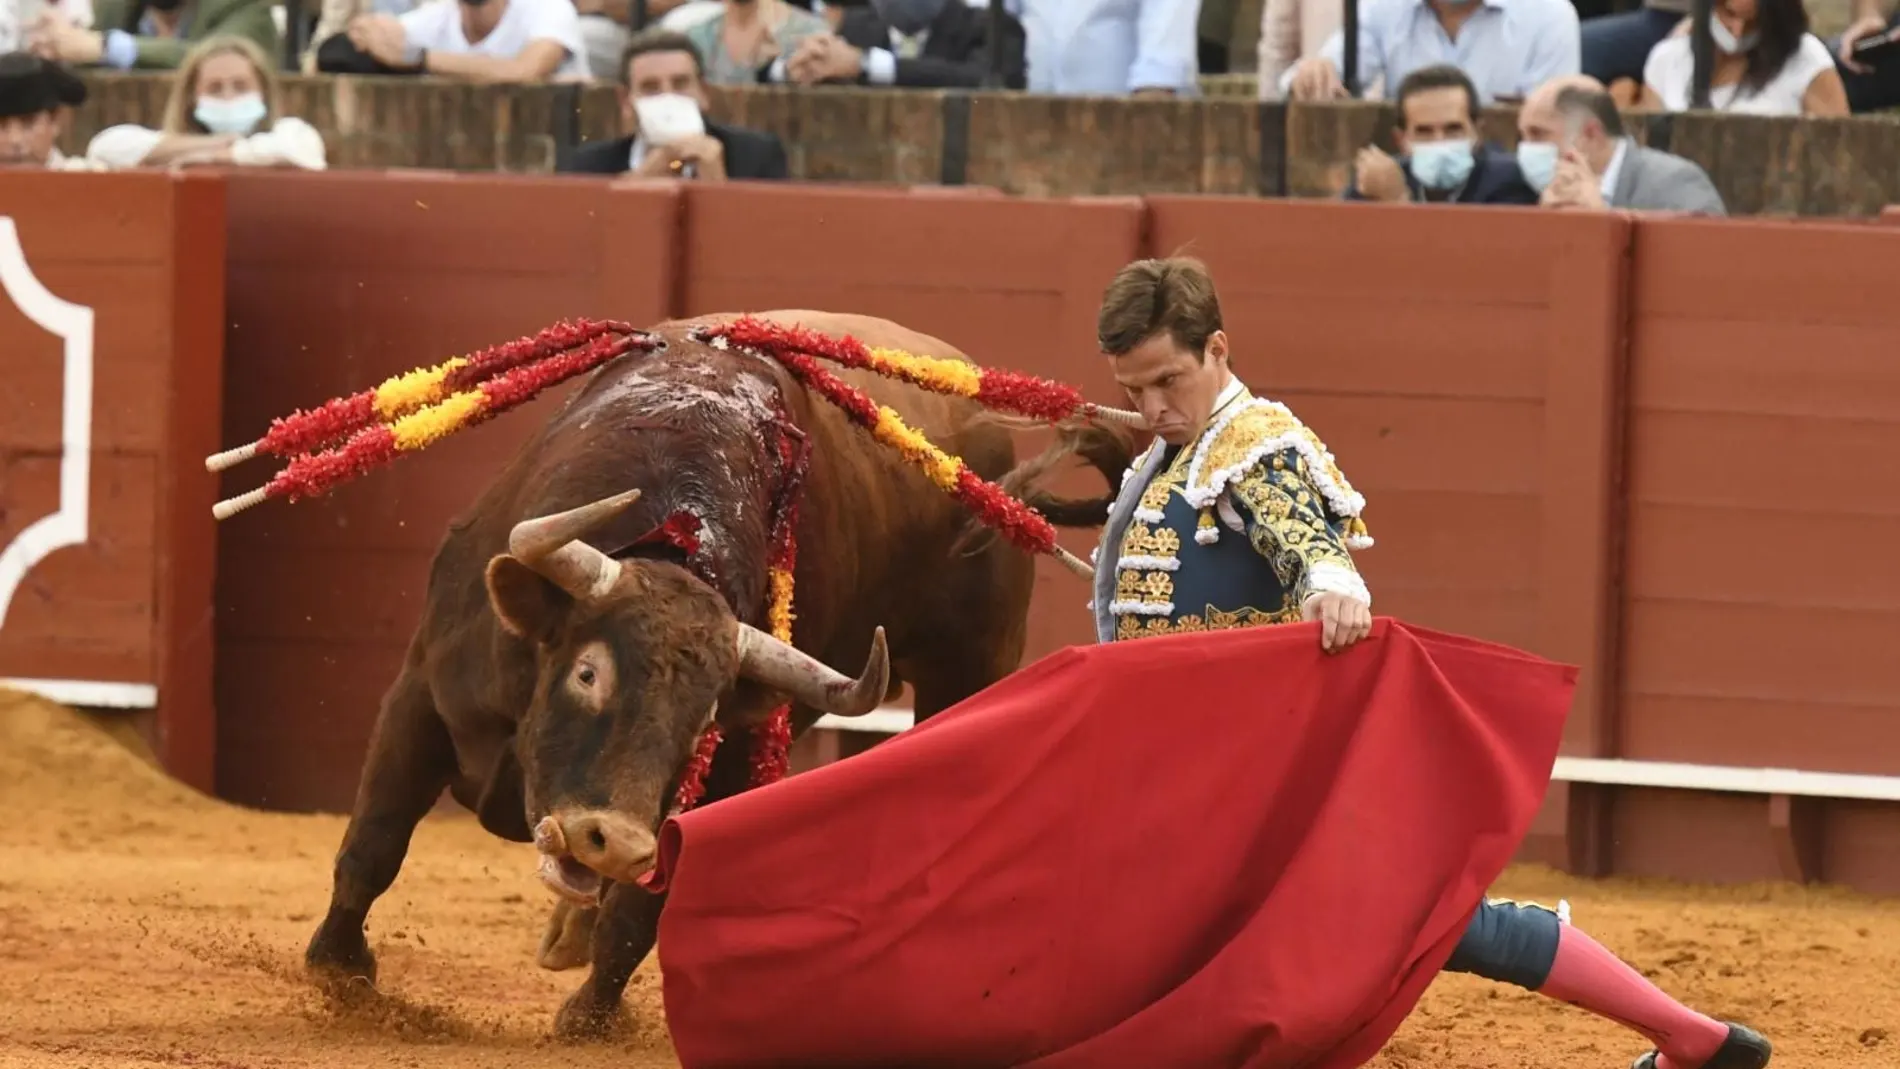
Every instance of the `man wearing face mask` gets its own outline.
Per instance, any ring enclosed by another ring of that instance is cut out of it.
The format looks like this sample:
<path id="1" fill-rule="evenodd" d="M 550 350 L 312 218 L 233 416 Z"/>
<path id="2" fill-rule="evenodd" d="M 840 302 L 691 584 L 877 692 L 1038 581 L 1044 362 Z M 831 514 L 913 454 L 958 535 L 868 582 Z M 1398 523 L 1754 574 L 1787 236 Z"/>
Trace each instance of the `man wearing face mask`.
<path id="1" fill-rule="evenodd" d="M 717 123 L 703 117 L 706 99 L 701 59 L 692 41 L 679 32 L 651 28 L 631 38 L 620 65 L 618 93 L 623 125 L 632 132 L 622 137 L 579 145 L 557 160 L 556 172 L 580 174 L 631 174 L 641 177 L 670 177 L 712 181 L 731 179 L 785 179 L 790 175 L 784 146 L 774 134 Z"/>
<path id="2" fill-rule="evenodd" d="M 1691 160 L 1638 145 L 1626 134 L 1614 101 L 1602 84 L 1586 75 L 1555 79 L 1534 91 L 1520 110 L 1517 160 L 1529 184 L 1541 193 L 1540 203 L 1545 207 L 1602 210 L 1607 208 L 1725 215 L 1725 205 L 1706 172 Z"/>
<path id="3" fill-rule="evenodd" d="M 94 65 L 121 69 L 177 69 L 192 46 L 216 35 L 234 35 L 250 39 L 272 57 L 281 54 L 280 37 L 271 13 L 271 0 L 95 0 L 95 29 L 81 28 L 53 10 L 41 15 L 34 30 L 36 49 L 49 58 L 76 65 Z"/>
<path id="4" fill-rule="evenodd" d="M 989 12 L 957 0 L 871 0 L 846 9 L 835 35 L 821 34 L 805 38 L 791 56 L 774 63 L 768 73 L 769 80 L 804 85 L 831 82 L 923 88 L 979 88 L 990 71 L 992 47 L 989 37 Z M 1018 19 L 1004 12 L 999 47 L 1005 87 L 1022 90 L 1026 84 L 1024 28 Z"/>
<path id="5" fill-rule="evenodd" d="M 1455 66 L 1439 65 L 1413 71 L 1399 85 L 1396 104 L 1400 118 L 1396 139 L 1403 156 L 1397 160 L 1371 144 L 1360 150 L 1344 199 L 1366 201 L 1533 205 L 1539 196 L 1527 183 L 1514 157 L 1480 141 L 1478 130 L 1479 112 L 1477 93 L 1469 78 Z"/>

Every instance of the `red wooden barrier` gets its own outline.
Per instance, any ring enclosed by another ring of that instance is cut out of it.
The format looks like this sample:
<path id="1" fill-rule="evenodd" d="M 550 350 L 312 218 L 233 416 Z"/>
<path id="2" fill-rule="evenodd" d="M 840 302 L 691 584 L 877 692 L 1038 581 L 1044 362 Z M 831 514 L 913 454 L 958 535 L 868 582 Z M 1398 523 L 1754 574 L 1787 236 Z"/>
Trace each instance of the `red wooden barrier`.
<path id="1" fill-rule="evenodd" d="M 1096 302 L 1113 271 L 1134 256 L 1188 249 L 1215 268 L 1242 377 L 1313 424 L 1364 493 L 1377 545 L 1360 556 L 1380 610 L 1582 664 L 1583 683 L 1548 802 L 1524 854 L 1579 871 L 1754 879 L 1778 875 L 1900 890 L 1900 678 L 1885 651 L 1900 642 L 1900 572 L 1881 555 L 1900 514 L 1900 478 L 1880 462 L 1900 448 L 1900 373 L 1886 351 L 1900 315 L 1868 280 L 1900 268 L 1900 234 L 1889 228 L 1203 198 L 1037 201 L 943 191 L 595 182 L 482 176 L 230 175 L 226 409 L 221 439 L 162 454 L 149 434 L 97 452 L 102 465 L 163 460 L 182 502 L 204 453 L 255 437 L 272 417 L 572 315 L 614 316 L 642 323 L 719 309 L 819 306 L 888 315 L 951 340 L 983 362 L 1070 380 L 1104 402 L 1120 399 L 1093 339 Z M 369 725 L 416 620 L 429 559 L 443 531 L 558 400 L 552 398 L 309 503 L 257 508 L 218 531 L 218 789 L 235 800 L 286 808 L 346 808 Z M 132 681 L 200 617 L 160 608 L 166 626 L 138 631 L 137 581 L 111 585 L 53 555 L 28 580 L 98 604 L 98 619 L 68 635 L 20 598 L 0 635 L 0 673 L 62 641 L 100 658 L 93 678 Z M 156 576 L 210 496 L 186 512 L 142 505 L 129 476 L 118 481 L 128 517 L 164 512 L 149 544 L 129 517 L 96 541 L 132 578 Z M 1030 657 L 1091 638 L 1083 585 L 1049 565 L 1032 608 Z M 94 293 L 128 347 L 169 276 L 63 281 L 61 253 L 44 258 L 55 293 Z M 14 510 L 56 508 L 54 482 L 25 478 L 56 436 L 28 418 L 11 438 L 0 536 L 23 526 Z M 26 338 L 7 411 L 56 358 L 50 341 L 0 316 L 0 339 Z M 36 225 L 82 213 L 39 186 L 22 230 L 37 268 Z M 274 465 L 256 460 L 224 476 L 225 496 L 261 484 Z M 147 361 L 122 372 L 139 404 L 157 395 Z M 193 183 L 173 183 L 172 217 L 183 220 Z M 174 746 L 169 759 L 189 773 L 195 750 Z M 1081 473 L 1065 489 L 1099 489 L 1099 477 Z"/>
<path id="2" fill-rule="evenodd" d="M 6 370 L 0 386 L 0 682 L 73 704 L 155 710 L 157 752 L 176 776 L 198 789 L 212 789 L 211 600 L 215 532 L 207 510 L 215 499 L 215 481 L 203 471 L 202 455 L 218 446 L 224 265 L 223 185 L 215 179 L 149 175 L 81 175 L 0 170 L 0 357 Z"/>

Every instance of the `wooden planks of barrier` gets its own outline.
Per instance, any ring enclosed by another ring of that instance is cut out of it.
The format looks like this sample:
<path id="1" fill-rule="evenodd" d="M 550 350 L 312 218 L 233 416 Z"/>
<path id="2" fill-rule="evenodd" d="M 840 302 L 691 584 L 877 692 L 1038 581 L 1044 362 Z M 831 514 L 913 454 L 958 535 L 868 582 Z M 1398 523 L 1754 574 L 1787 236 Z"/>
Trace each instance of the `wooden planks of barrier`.
<path id="1" fill-rule="evenodd" d="M 158 174 L 78 175 L 0 171 L 0 348 L 6 371 L 0 393 L 0 683 L 73 704 L 151 710 L 157 752 L 174 774 L 203 791 L 213 787 L 211 598 L 215 537 L 206 510 L 215 498 L 215 480 L 191 469 L 191 457 L 218 442 L 224 290 L 223 185 L 215 179 Z"/>

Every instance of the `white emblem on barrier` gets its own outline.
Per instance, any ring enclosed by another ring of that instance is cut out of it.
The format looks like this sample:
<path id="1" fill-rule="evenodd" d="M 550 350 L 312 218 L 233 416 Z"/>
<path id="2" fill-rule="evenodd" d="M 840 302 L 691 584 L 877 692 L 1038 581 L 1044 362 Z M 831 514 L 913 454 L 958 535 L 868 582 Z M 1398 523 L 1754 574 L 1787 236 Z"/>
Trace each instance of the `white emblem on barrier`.
<path id="1" fill-rule="evenodd" d="M 4 627 L 10 603 L 27 573 L 39 562 L 58 549 L 85 543 L 88 533 L 92 417 L 94 309 L 60 299 L 43 286 L 29 267 L 13 218 L 0 215 L 0 290 L 37 326 L 63 340 L 63 374 L 59 509 L 29 525 L 0 551 L 0 630 Z M 48 679 L 0 678 L 0 685 L 36 693 L 52 701 L 73 705 L 150 709 L 157 704 L 157 686 L 149 683 Z"/>
<path id="2" fill-rule="evenodd" d="M 30 569 L 55 550 L 86 542 L 88 525 L 90 446 L 92 407 L 94 314 L 92 308 L 61 300 L 42 285 L 29 267 L 13 218 L 0 215 L 0 289 L 38 327 L 64 340 L 64 361 L 59 502 L 57 511 L 30 524 L 0 551 L 0 629 L 4 627 L 11 600 Z"/>

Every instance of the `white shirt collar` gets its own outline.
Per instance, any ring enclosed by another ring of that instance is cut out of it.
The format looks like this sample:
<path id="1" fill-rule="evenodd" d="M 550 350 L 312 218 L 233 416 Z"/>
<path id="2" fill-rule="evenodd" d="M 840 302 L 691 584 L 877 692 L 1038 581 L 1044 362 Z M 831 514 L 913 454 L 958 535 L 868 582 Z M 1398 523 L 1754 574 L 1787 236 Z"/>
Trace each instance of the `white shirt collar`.
<path id="1" fill-rule="evenodd" d="M 1600 193 L 1606 207 L 1611 205 L 1613 196 L 1620 173 L 1620 169 L 1624 162 L 1630 141 L 1627 137 L 1619 138 L 1611 160 L 1600 178 Z"/>
<path id="2" fill-rule="evenodd" d="M 1228 383 L 1217 396 L 1212 412 L 1218 413 L 1238 396 L 1246 391 L 1246 387 L 1239 378 L 1230 371 Z"/>
<path id="3" fill-rule="evenodd" d="M 1218 394 L 1208 417 L 1198 434 L 1203 435 L 1216 423 L 1218 417 L 1240 397 L 1248 392 L 1242 381 L 1229 370 L 1229 381 Z"/>

